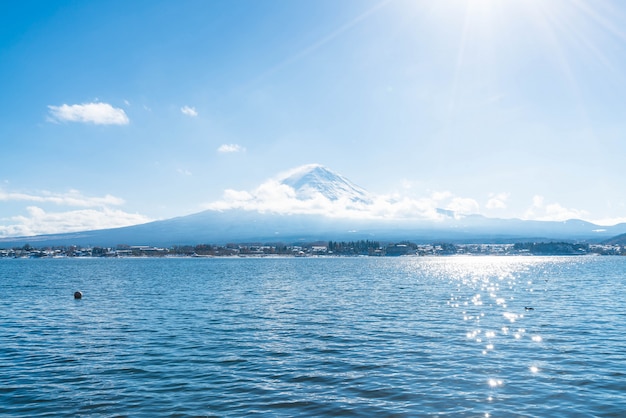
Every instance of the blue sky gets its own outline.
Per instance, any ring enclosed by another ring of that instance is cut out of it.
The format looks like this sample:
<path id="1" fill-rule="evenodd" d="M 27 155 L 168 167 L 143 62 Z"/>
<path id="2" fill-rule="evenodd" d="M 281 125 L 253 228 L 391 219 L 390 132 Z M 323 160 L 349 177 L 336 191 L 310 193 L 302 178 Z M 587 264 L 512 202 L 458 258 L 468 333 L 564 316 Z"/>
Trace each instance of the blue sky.
<path id="1" fill-rule="evenodd" d="M 118 226 L 183 215 L 226 204 L 236 194 L 254 195 L 269 188 L 277 173 L 315 162 L 344 175 L 390 206 L 404 201 L 406 207 L 439 207 L 494 217 L 553 220 L 579 218 L 605 224 L 626 221 L 626 187 L 622 186 L 626 144 L 626 4 L 616 0 L 366 0 L 60 1 L 7 1 L 0 3 L 0 236 L 26 235 Z"/>

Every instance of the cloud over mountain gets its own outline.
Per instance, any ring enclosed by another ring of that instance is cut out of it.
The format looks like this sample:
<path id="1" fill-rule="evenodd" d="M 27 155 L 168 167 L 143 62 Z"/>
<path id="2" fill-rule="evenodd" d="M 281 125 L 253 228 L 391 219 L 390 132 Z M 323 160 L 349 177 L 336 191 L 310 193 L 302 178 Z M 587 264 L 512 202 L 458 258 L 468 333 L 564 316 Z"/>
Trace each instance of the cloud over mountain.
<path id="1" fill-rule="evenodd" d="M 0 189 L 0 202 L 13 203 L 30 202 L 22 214 L 3 219 L 0 225 L 0 237 L 15 236 L 30 236 L 42 234 L 61 233 L 128 226 L 148 222 L 152 219 L 140 214 L 126 212 L 113 206 L 121 206 L 125 203 L 123 199 L 109 194 L 102 196 L 86 196 L 76 189 L 63 193 L 57 193 L 48 191 L 28 192 L 17 192 Z"/>
<path id="2" fill-rule="evenodd" d="M 12 222 L 8 225 L 0 225 L 0 237 L 19 236 L 31 236 L 43 234 L 48 234 L 74 232 L 89 230 L 121 227 L 145 223 L 151 220 L 143 215 L 128 213 L 121 210 L 107 207 L 51 212 L 36 206 L 28 206 L 26 215 L 19 215 L 11 218 Z"/>
<path id="3" fill-rule="evenodd" d="M 375 195 L 356 185 L 346 178 L 319 164 L 309 164 L 295 168 L 266 181 L 252 191 L 238 191 L 230 189 L 225 191 L 222 200 L 205 205 L 207 209 L 223 211 L 235 209 L 283 214 L 311 214 L 322 215 L 335 218 L 372 219 L 394 219 L 441 220 L 447 217 L 438 208 L 444 207 L 459 214 L 476 213 L 479 204 L 472 199 L 458 197 L 448 192 L 442 193 L 432 193 L 429 197 L 417 199 L 395 195 Z"/>
<path id="4" fill-rule="evenodd" d="M 292 169 L 267 180 L 251 191 L 227 189 L 224 193 L 222 199 L 205 205 L 206 213 L 202 212 L 196 228 L 214 228 L 229 219 L 236 223 L 245 218 L 253 218 L 265 224 L 270 218 L 277 222 L 274 229 L 283 228 L 285 234 L 293 227 L 288 220 L 308 218 L 320 223 L 329 222 L 352 224 L 359 223 L 360 227 L 378 225 L 383 229 L 393 224 L 407 226 L 426 225 L 443 227 L 447 225 L 469 225 L 479 219 L 487 219 L 476 199 L 456 195 L 448 191 L 429 192 L 422 197 L 411 197 L 398 193 L 374 194 L 355 184 L 343 176 L 319 164 L 309 164 Z M 60 193 L 46 191 L 28 192 L 0 189 L 0 201 L 9 204 L 28 203 L 20 215 L 0 220 L 0 237 L 84 231 L 142 224 L 151 221 L 146 216 L 126 212 L 117 208 L 125 204 L 123 199 L 108 194 L 103 196 L 86 196 L 76 190 Z M 572 209 L 568 209 L 556 203 L 547 203 L 542 196 L 536 196 L 522 220 L 561 221 L 582 217 L 585 213 Z M 505 206 L 509 193 L 489 194 L 483 210 L 498 210 Z M 252 228 L 249 234 L 260 227 L 258 223 L 253 226 L 239 225 L 243 237 L 245 228 Z M 190 176 L 191 172 L 179 168 L 178 174 Z"/>
<path id="5" fill-rule="evenodd" d="M 558 203 L 552 202 L 547 204 L 544 197 L 536 194 L 533 198 L 533 203 L 531 207 L 527 209 L 526 213 L 524 215 L 524 219 L 528 219 L 558 221 L 563 221 L 569 219 L 583 219 L 589 216 L 585 211 L 575 209 L 567 208 Z"/>

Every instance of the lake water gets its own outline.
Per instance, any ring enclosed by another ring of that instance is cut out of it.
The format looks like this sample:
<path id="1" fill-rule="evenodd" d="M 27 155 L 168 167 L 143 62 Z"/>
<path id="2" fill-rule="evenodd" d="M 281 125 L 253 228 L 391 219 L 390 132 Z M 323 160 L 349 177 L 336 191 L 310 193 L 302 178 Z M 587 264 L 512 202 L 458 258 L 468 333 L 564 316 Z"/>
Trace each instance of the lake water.
<path id="1" fill-rule="evenodd" d="M 0 417 L 112 416 L 354 416 L 525 417 L 626 416 L 626 257 L 446 257 L 438 258 L 80 259 L 0 260 Z M 84 299 L 73 300 L 74 290 L 82 290 Z"/>

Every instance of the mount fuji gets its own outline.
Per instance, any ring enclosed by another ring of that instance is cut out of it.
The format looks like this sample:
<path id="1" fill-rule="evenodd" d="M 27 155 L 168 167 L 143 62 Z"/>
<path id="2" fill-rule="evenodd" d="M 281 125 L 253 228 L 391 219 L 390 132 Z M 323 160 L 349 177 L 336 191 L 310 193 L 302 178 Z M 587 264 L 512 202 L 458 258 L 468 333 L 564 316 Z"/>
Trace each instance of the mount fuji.
<path id="1" fill-rule="evenodd" d="M 556 222 L 488 218 L 480 215 L 461 215 L 452 211 L 426 205 L 418 201 L 396 200 L 371 194 L 339 174 L 318 164 L 311 164 L 296 168 L 267 181 L 251 192 L 226 191 L 222 200 L 209 205 L 209 209 L 199 213 L 127 227 L 60 234 L 0 239 L 0 247 L 30 244 L 35 246 L 52 245 L 113 246 L 121 244 L 158 246 L 262 242 L 267 243 L 287 243 L 338 240 L 371 239 L 390 242 L 407 240 L 418 243 L 430 243 L 440 241 L 497 243 L 527 241 L 568 240 L 599 242 L 626 232 L 626 224 L 604 227 L 580 220 Z"/>
<path id="2" fill-rule="evenodd" d="M 372 198 L 367 191 L 356 185 L 344 177 L 318 164 L 309 164 L 297 168 L 286 173 L 278 178 L 279 183 L 291 187 L 295 192 L 297 198 L 301 200 L 310 199 L 318 193 L 331 201 L 345 200 L 355 203 L 372 204 Z"/>

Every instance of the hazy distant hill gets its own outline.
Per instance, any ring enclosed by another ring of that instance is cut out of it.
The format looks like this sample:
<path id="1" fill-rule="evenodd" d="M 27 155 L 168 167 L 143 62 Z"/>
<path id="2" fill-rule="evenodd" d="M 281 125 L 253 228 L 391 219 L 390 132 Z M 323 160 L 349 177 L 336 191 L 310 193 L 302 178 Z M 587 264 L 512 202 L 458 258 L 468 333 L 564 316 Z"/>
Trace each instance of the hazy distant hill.
<path id="1" fill-rule="evenodd" d="M 0 247 L 18 246 L 28 243 L 35 246 L 50 245 L 73 245 L 114 246 L 119 244 L 168 246 L 179 244 L 199 244 L 203 243 L 222 244 L 232 242 L 283 242 L 288 243 L 302 241 L 370 239 L 382 241 L 409 240 L 416 243 L 441 241 L 454 242 L 503 242 L 569 240 L 582 240 L 590 242 L 599 242 L 626 233 L 626 223 L 604 228 L 581 220 L 558 222 L 526 221 L 515 219 L 495 219 L 477 215 L 457 216 L 451 211 L 440 210 L 441 219 L 436 221 L 420 220 L 376 220 L 345 217 L 330 217 L 312 214 L 284 214 L 239 209 L 209 210 L 194 214 L 130 227 L 31 237 L 0 239 Z M 310 199 L 325 199 L 330 202 L 346 202 L 365 207 L 373 201 L 371 195 L 345 178 L 319 165 L 308 165 L 296 169 L 279 179 L 279 184 L 293 188 L 294 197 L 303 201 Z"/>
<path id="2" fill-rule="evenodd" d="M 613 237 L 602 242 L 603 244 L 612 245 L 626 245 L 626 233 L 625 233 Z"/>

